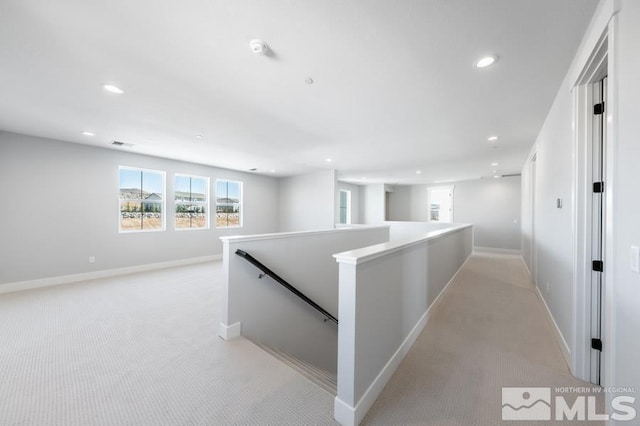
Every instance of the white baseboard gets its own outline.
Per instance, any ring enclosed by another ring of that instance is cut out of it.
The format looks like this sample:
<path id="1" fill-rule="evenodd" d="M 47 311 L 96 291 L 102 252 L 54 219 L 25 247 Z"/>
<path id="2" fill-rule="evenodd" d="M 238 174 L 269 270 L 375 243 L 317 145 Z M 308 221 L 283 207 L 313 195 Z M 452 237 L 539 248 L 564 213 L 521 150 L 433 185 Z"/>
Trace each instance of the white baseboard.
<path id="1" fill-rule="evenodd" d="M 511 249 L 496 248 L 490 247 L 477 246 L 473 248 L 473 252 L 478 254 L 485 253 L 497 254 L 510 255 L 521 256 L 521 250 Z"/>
<path id="2" fill-rule="evenodd" d="M 357 403 L 355 407 L 349 405 L 336 396 L 334 400 L 334 419 L 343 426 L 358 426 L 363 419 L 386 385 L 390 380 L 404 358 L 410 350 L 431 317 L 446 291 L 457 276 L 470 257 L 470 255 L 461 265 L 431 304 L 399 347 L 371 384 Z"/>
<path id="3" fill-rule="evenodd" d="M 232 340 L 241 336 L 241 321 L 233 324 L 229 325 L 222 323 L 219 324 L 218 334 L 222 339 L 227 341 Z"/>
<path id="4" fill-rule="evenodd" d="M 0 284 L 0 294 L 46 287 L 104 278 L 162 269 L 199 263 L 221 260 L 222 254 L 213 255 L 148 264 L 119 268 L 109 269 L 83 273 L 52 277 L 4 284 Z"/>
<path id="5" fill-rule="evenodd" d="M 549 320 L 551 322 L 555 337 L 557 342 L 560 347 L 561 351 L 569 369 L 571 369 L 571 351 L 569 346 L 566 341 L 547 304 L 537 284 L 535 287 L 538 298 L 541 300 L 545 308 L 546 313 Z"/>

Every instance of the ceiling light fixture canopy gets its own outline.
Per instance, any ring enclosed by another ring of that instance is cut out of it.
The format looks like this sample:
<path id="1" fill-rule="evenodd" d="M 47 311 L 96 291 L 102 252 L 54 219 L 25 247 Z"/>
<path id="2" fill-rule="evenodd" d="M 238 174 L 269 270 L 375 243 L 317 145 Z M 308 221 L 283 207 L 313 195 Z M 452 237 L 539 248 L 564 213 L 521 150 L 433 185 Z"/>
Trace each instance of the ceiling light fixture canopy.
<path id="1" fill-rule="evenodd" d="M 476 68 L 485 68 L 490 66 L 496 63 L 499 59 L 498 55 L 490 55 L 483 57 L 476 62 L 475 64 Z"/>
<path id="2" fill-rule="evenodd" d="M 267 54 L 269 50 L 269 46 L 263 41 L 258 39 L 254 39 L 250 41 L 249 45 L 252 51 L 257 54 L 262 55 L 263 55 Z"/>
<path id="3" fill-rule="evenodd" d="M 95 136 L 95 133 L 88 131 L 82 131 L 81 133 L 86 136 Z"/>
<path id="4" fill-rule="evenodd" d="M 496 141 L 498 140 L 498 136 L 494 136 L 496 135 L 488 137 L 488 141 Z"/>

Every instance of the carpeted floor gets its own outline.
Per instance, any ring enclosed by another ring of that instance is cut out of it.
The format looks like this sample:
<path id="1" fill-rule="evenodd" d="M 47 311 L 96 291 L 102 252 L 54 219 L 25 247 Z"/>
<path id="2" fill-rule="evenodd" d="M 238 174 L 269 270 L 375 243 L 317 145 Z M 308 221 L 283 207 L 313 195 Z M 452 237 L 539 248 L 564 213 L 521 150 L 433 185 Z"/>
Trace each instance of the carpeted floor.
<path id="1" fill-rule="evenodd" d="M 257 347 L 244 339 L 226 342 L 217 337 L 222 273 L 222 263 L 217 262 L 23 292 L 0 295 L 0 426 L 77 426 L 247 425 L 333 425 L 333 396 L 326 392 Z"/>
<path id="2" fill-rule="evenodd" d="M 552 387 L 577 386 L 591 386 L 572 377 L 555 338 L 543 305 L 538 298 L 522 260 L 514 256 L 477 254 L 469 259 L 448 289 L 437 309 L 413 347 L 364 420 L 363 425 L 426 425 L 449 426 L 540 425 L 546 422 L 502 421 L 502 387 Z M 570 421 L 569 424 L 601 425 L 603 423 Z M 602 413 L 602 397 L 597 412 Z"/>
<path id="3" fill-rule="evenodd" d="M 10 294 L 0 295 L 0 426 L 149 425 L 333 425 L 333 397 L 246 340 L 226 342 L 217 337 L 222 271 L 218 262 Z M 570 376 L 540 303 L 520 259 L 501 256 L 475 256 L 466 263 L 418 340 L 363 422 L 367 425 L 500 425 L 502 386 L 568 386 L 585 385 Z"/>

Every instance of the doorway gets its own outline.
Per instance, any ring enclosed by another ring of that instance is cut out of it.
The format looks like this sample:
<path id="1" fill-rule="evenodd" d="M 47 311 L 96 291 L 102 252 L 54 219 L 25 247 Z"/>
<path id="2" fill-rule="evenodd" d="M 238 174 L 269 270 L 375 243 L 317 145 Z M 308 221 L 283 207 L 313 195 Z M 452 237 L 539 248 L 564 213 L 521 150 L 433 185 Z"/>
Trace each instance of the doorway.
<path id="1" fill-rule="evenodd" d="M 591 294 L 591 324 L 590 381 L 595 384 L 601 384 L 602 327 L 602 300 L 604 284 L 603 264 L 604 258 L 604 193 L 606 138 L 605 103 L 607 88 L 607 76 L 591 85 L 593 109 L 591 140 L 591 154 L 592 158 L 591 171 L 591 180 L 593 187 L 591 194 L 591 256 L 592 262 L 590 286 Z"/>
<path id="2" fill-rule="evenodd" d="M 614 153 L 606 134 L 613 130 L 607 117 L 611 112 L 612 98 L 608 90 L 608 62 L 609 42 L 606 31 L 597 44 L 590 59 L 586 64 L 574 87 L 575 153 L 575 208 L 574 215 L 575 227 L 574 336 L 572 352 L 572 373 L 578 378 L 596 384 L 606 383 L 609 369 L 606 365 L 612 339 L 609 328 L 610 309 L 607 289 L 612 283 L 605 280 L 611 256 L 607 242 L 608 238 L 607 229 L 611 229 L 611 213 L 612 199 L 610 158 Z"/>
<path id="3" fill-rule="evenodd" d="M 432 187 L 428 188 L 429 221 L 434 222 L 450 223 L 453 222 L 453 186 L 448 186 L 444 187 Z"/>

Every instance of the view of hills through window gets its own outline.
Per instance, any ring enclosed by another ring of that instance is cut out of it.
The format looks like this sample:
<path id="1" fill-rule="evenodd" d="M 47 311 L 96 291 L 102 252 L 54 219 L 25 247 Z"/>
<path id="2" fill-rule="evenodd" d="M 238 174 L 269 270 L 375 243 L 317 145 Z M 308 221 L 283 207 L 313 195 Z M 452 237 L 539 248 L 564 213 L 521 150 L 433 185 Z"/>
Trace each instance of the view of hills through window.
<path id="1" fill-rule="evenodd" d="M 176 175 L 174 187 L 175 213 L 175 225 L 176 229 L 208 228 L 208 224 L 209 196 L 209 179 L 204 177 L 189 176 L 183 175 Z"/>
<path id="2" fill-rule="evenodd" d="M 242 226 L 241 221 L 241 210 L 242 188 L 242 183 L 228 180 L 216 180 L 216 227 L 235 227 Z"/>
<path id="3" fill-rule="evenodd" d="M 164 230 L 163 194 L 164 190 L 164 172 L 121 167 L 119 172 L 120 226 L 120 231 L 155 230 Z"/>

